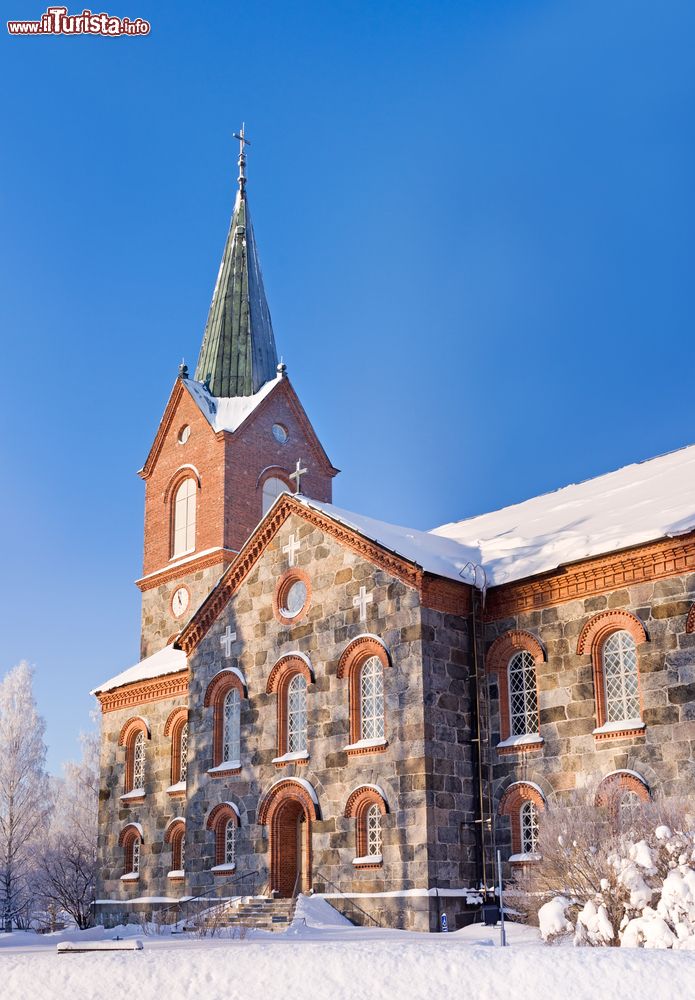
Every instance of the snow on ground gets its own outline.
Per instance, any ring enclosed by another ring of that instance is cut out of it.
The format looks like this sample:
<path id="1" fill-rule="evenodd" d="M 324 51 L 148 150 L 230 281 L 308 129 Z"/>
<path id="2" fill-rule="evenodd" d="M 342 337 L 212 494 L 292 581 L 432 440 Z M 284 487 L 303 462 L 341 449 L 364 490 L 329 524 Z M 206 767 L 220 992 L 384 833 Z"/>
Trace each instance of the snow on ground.
<path id="1" fill-rule="evenodd" d="M 197 938 L 145 935 L 136 927 L 37 936 L 20 932 L 0 936 L 0 963 L 2 1000 L 26 1000 L 38 996 L 59 1000 L 105 1000 L 133 996 L 146 1000 L 168 996 L 183 1000 L 233 1000 L 256 996 L 271 1000 L 299 995 L 314 1000 L 392 1000 L 399 997 L 422 1000 L 464 996 L 479 1000 L 537 1000 L 539 995 L 562 996 L 564 1000 L 587 1000 L 597 995 L 628 996 L 633 1000 L 670 1000 L 675 996 L 692 996 L 695 979 L 695 953 L 685 952 L 555 947 L 541 944 L 535 929 L 507 924 L 510 947 L 499 949 L 499 930 L 475 926 L 447 934 L 424 934 L 352 927 L 322 899 L 300 900 L 296 922 L 283 935 L 252 931 L 245 939 Z M 62 940 L 111 940 L 117 934 L 142 938 L 143 951 L 57 955 L 56 944 Z"/>

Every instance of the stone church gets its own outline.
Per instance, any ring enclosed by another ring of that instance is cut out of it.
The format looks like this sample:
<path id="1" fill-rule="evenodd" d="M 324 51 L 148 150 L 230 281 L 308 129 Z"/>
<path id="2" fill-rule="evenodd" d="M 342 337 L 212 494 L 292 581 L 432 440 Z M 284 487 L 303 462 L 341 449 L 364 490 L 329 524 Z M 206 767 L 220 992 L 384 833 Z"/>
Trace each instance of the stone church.
<path id="1" fill-rule="evenodd" d="M 342 911 L 353 901 L 383 925 L 435 930 L 444 911 L 452 928 L 470 920 L 482 887 L 494 884 L 493 861 L 498 848 L 507 864 L 543 864 L 535 846 L 540 812 L 575 789 L 590 788 L 599 809 L 610 793 L 628 810 L 652 796 L 692 789 L 695 773 L 695 446 L 503 509 L 426 531 L 390 525 L 332 506 L 334 467 L 278 358 L 249 209 L 242 131 L 238 191 L 194 377 L 182 365 L 140 475 L 145 483 L 144 566 L 137 584 L 142 594 L 141 662 L 94 689 L 102 710 L 98 919 L 109 925 L 184 897 L 239 895 L 242 878 L 253 876 L 257 893 L 291 899 L 301 892 L 322 892 Z"/>

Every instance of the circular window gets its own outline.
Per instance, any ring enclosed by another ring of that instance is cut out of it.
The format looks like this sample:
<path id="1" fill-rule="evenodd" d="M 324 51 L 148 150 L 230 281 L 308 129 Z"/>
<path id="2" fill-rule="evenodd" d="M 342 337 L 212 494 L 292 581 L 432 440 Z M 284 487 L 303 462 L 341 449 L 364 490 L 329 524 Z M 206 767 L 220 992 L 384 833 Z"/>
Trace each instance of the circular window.
<path id="1" fill-rule="evenodd" d="M 278 620 L 285 624 L 293 624 L 305 616 L 309 608 L 311 596 L 311 585 L 308 576 L 300 570 L 294 568 L 287 571 L 279 580 L 275 593 L 273 602 L 275 614 Z"/>
<path id="2" fill-rule="evenodd" d="M 178 436 L 178 442 L 181 444 L 185 444 L 188 440 L 191 433 L 191 429 L 189 425 L 184 425 L 180 430 Z"/>
<path id="3" fill-rule="evenodd" d="M 288 431 L 282 424 L 277 423 L 272 426 L 272 432 L 274 437 L 278 443 L 283 444 L 287 441 L 288 437 Z"/>

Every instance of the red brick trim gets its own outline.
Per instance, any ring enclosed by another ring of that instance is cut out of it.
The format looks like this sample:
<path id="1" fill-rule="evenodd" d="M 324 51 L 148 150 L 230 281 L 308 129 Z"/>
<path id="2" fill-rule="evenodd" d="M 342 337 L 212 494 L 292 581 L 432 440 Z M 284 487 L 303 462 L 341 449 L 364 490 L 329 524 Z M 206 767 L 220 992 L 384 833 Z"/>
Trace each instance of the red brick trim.
<path id="1" fill-rule="evenodd" d="M 121 829 L 118 839 L 118 845 L 122 847 L 126 844 L 127 839 L 131 838 L 139 840 L 142 843 L 144 843 L 144 839 L 137 825 L 133 823 L 130 823 Z"/>
<path id="2" fill-rule="evenodd" d="M 159 570 L 135 581 L 136 586 L 143 592 L 161 586 L 166 583 L 179 580 L 183 574 L 189 575 L 204 569 L 223 564 L 226 568 L 233 562 L 237 554 L 234 550 L 218 547 L 213 551 L 199 556 L 183 557 L 187 560 L 183 562 L 176 561 L 177 565 L 163 567 Z"/>
<path id="3" fill-rule="evenodd" d="M 420 595 L 422 606 L 443 612 L 462 616 L 470 613 L 472 588 L 470 585 L 424 573 L 421 582 Z"/>
<path id="4" fill-rule="evenodd" d="M 349 710 L 350 744 L 356 744 L 361 738 L 361 670 L 366 661 L 373 656 L 377 657 L 385 670 L 392 665 L 390 655 L 385 645 L 378 637 L 370 635 L 362 635 L 351 641 L 341 655 L 337 669 L 337 679 L 347 678 L 348 684 Z M 383 752 L 385 746 L 359 748 L 359 750 L 348 751 L 350 755 Z"/>
<path id="5" fill-rule="evenodd" d="M 646 630 L 642 622 L 633 614 L 625 610 L 615 609 L 601 612 L 593 616 L 583 627 L 578 640 L 577 652 L 580 656 L 590 652 L 592 659 L 597 724 L 597 728 L 604 726 L 607 720 L 604 678 L 603 673 L 603 645 L 610 635 L 623 630 L 629 633 L 637 645 L 649 639 Z M 597 740 L 601 741 L 643 734 L 643 729 L 626 728 L 621 730 L 594 734 Z M 638 688 L 641 706 L 642 697 L 638 662 Z"/>
<path id="6" fill-rule="evenodd" d="M 377 805 L 382 816 L 386 815 L 389 811 L 387 802 L 376 788 L 368 786 L 361 786 L 353 791 L 347 801 L 344 814 L 345 818 L 354 818 L 356 835 L 356 857 L 367 857 L 368 843 L 366 819 L 367 812 L 372 805 Z M 354 867 L 365 868 L 381 868 L 382 862 L 366 862 Z"/>
<path id="7" fill-rule="evenodd" d="M 265 467 L 259 474 L 256 485 L 261 494 L 266 481 L 271 478 L 275 478 L 283 481 L 288 488 L 288 492 L 294 492 L 295 488 L 290 478 L 290 473 L 283 467 L 274 465 Z"/>
<path id="8" fill-rule="evenodd" d="M 174 838 L 185 831 L 186 820 L 182 817 L 176 817 L 167 824 L 164 835 L 164 843 L 168 844 L 172 843 Z M 172 867 L 176 868 L 179 866 L 175 865 Z"/>
<path id="9" fill-rule="evenodd" d="M 524 580 L 490 588 L 487 593 L 485 616 L 486 621 L 492 621 L 537 608 L 542 608 L 564 603 L 574 599 L 597 595 L 631 585 L 684 574 L 695 570 L 695 532 L 675 539 L 666 539 L 564 567 L 531 580 Z"/>
<path id="10" fill-rule="evenodd" d="M 225 669 L 216 674 L 209 683 L 205 693 L 203 707 L 213 707 L 213 767 L 217 767 L 222 763 L 223 739 L 223 715 L 224 701 L 230 690 L 235 689 L 239 692 L 240 701 L 246 697 L 243 682 L 233 670 Z M 224 773 L 238 773 L 240 769 L 234 769 Z"/>
<path id="11" fill-rule="evenodd" d="M 693 603 L 688 614 L 686 625 L 686 633 L 691 633 L 695 632 L 695 603 Z"/>
<path id="12" fill-rule="evenodd" d="M 237 810 L 231 802 L 224 802 L 216 805 L 209 814 L 206 823 L 207 829 L 214 832 L 215 840 L 215 857 L 214 866 L 225 864 L 225 836 L 227 824 L 231 820 L 240 828 L 240 818 Z"/>
<path id="13" fill-rule="evenodd" d="M 293 677 L 301 673 L 309 685 L 314 682 L 314 675 L 303 657 L 293 654 L 287 654 L 279 659 L 271 670 L 267 683 L 266 694 L 276 694 L 277 712 L 277 731 L 278 739 L 277 756 L 281 757 L 288 752 L 287 716 L 287 708 L 288 686 Z M 308 753 L 306 759 L 294 763 L 304 763 L 308 758 Z"/>
<path id="14" fill-rule="evenodd" d="M 180 484 L 186 479 L 191 478 L 195 480 L 198 489 L 202 489 L 202 481 L 201 476 L 197 468 L 190 464 L 180 466 L 172 475 L 167 485 L 164 490 L 162 500 L 163 504 L 167 505 Z"/>
<path id="15" fill-rule="evenodd" d="M 612 773 L 602 780 L 596 792 L 595 803 L 597 807 L 601 807 L 613 804 L 619 804 L 619 800 L 623 792 L 628 791 L 634 792 L 643 802 L 651 801 L 651 792 L 645 779 L 631 772 L 620 770 Z"/>
<path id="16" fill-rule="evenodd" d="M 188 711 L 187 707 L 182 706 L 172 710 L 169 715 L 165 724 L 164 731 L 164 737 L 171 735 L 171 785 L 177 784 L 181 779 L 181 773 L 180 769 L 181 759 L 181 736 L 184 725 L 188 722 Z"/>
<path id="17" fill-rule="evenodd" d="M 258 822 L 262 825 L 269 825 L 270 869 L 271 888 L 276 891 L 283 891 L 283 885 L 287 895 L 287 868 L 296 863 L 296 829 L 289 832 L 281 822 L 282 813 L 290 804 L 294 804 L 297 810 L 303 813 L 306 826 L 305 838 L 303 846 L 304 854 L 302 869 L 304 874 L 303 884 L 301 890 L 307 892 L 311 886 L 312 856 L 312 833 L 311 824 L 320 818 L 316 804 L 304 785 L 290 778 L 277 781 L 267 792 L 260 803 L 258 814 Z"/>
<path id="18" fill-rule="evenodd" d="M 123 862 L 123 869 L 124 875 L 133 871 L 133 844 L 137 841 L 144 843 L 143 837 L 138 827 L 134 824 L 128 824 L 119 832 L 118 845 L 124 849 Z M 137 882 L 136 878 L 130 881 Z"/>
<path id="19" fill-rule="evenodd" d="M 498 812 L 500 816 L 506 816 L 510 818 L 512 841 L 512 855 L 522 853 L 522 848 L 520 811 L 526 801 L 532 801 L 540 813 L 545 811 L 546 803 L 542 793 L 534 786 L 527 782 L 519 781 L 509 786 L 505 791 L 499 803 Z"/>
<path id="20" fill-rule="evenodd" d="M 118 747 L 126 746 L 138 731 L 142 731 L 145 735 L 146 739 L 150 740 L 151 734 L 149 724 L 142 716 L 132 717 L 125 722 L 121 728 L 119 735 L 118 742 Z"/>
<path id="21" fill-rule="evenodd" d="M 124 708 L 134 707 L 162 700 L 169 700 L 179 696 L 188 695 L 188 669 L 164 676 L 126 685 L 112 692 L 98 693 L 96 696 L 100 702 L 102 713 L 112 712 Z"/>
<path id="22" fill-rule="evenodd" d="M 545 659 L 545 651 L 538 639 L 528 631 L 516 629 L 508 631 L 495 639 L 488 650 L 485 663 L 487 673 L 496 673 L 498 678 L 500 730 L 501 742 L 511 737 L 511 716 L 510 711 L 508 669 L 511 658 L 517 653 L 523 650 L 528 651 L 533 657 L 537 672 L 539 666 Z M 520 745 L 499 750 L 500 754 L 516 753 L 539 748 L 541 744 Z M 540 733 L 540 723 L 537 717 L 535 732 Z"/>
<path id="23" fill-rule="evenodd" d="M 307 615 L 311 607 L 312 589 L 310 577 L 303 571 L 293 567 L 286 571 L 278 580 L 273 597 L 273 612 L 276 619 L 283 624 L 292 626 L 303 620 Z M 286 598 L 290 588 L 298 580 L 305 584 L 307 594 L 304 606 L 298 614 L 292 617 L 287 616 L 282 613 L 282 609 L 285 604 Z"/>

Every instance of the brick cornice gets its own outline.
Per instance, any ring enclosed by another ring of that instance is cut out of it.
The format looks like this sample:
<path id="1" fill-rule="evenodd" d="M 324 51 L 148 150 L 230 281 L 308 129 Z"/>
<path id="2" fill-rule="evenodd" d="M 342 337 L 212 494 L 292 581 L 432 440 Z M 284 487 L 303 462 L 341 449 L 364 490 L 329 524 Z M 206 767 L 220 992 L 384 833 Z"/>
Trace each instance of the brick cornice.
<path id="1" fill-rule="evenodd" d="M 135 581 L 137 587 L 143 592 L 180 578 L 191 573 L 220 564 L 227 566 L 235 559 L 236 553 L 228 549 L 218 548 L 213 551 L 191 559 L 185 562 L 180 562 L 174 566 L 163 568 Z"/>
<path id="2" fill-rule="evenodd" d="M 113 691 L 100 693 L 96 695 L 100 703 L 102 713 L 110 712 L 151 702 L 164 700 L 188 694 L 188 669 L 171 674 L 125 685 Z"/>
<path id="3" fill-rule="evenodd" d="M 568 566 L 535 579 L 519 581 L 490 588 L 487 594 L 485 618 L 490 621 L 525 611 L 547 607 L 608 592 L 623 587 L 695 571 L 695 532 L 678 538 L 666 539 Z"/>
<path id="4" fill-rule="evenodd" d="M 420 568 L 363 536 L 356 531 L 337 522 L 322 512 L 304 505 L 290 494 L 284 494 L 251 536 L 218 585 L 203 603 L 179 637 L 178 645 L 189 654 L 197 646 L 290 515 L 295 514 L 368 561 L 389 573 L 418 591 L 425 606 L 438 608 L 436 603 L 427 604 L 427 597 L 445 604 L 443 594 L 452 607 L 441 610 L 452 610 L 454 603 L 452 596 L 456 589 L 461 595 L 457 602 L 457 612 L 462 614 L 471 589 L 467 584 L 441 580 L 424 573 Z"/>

